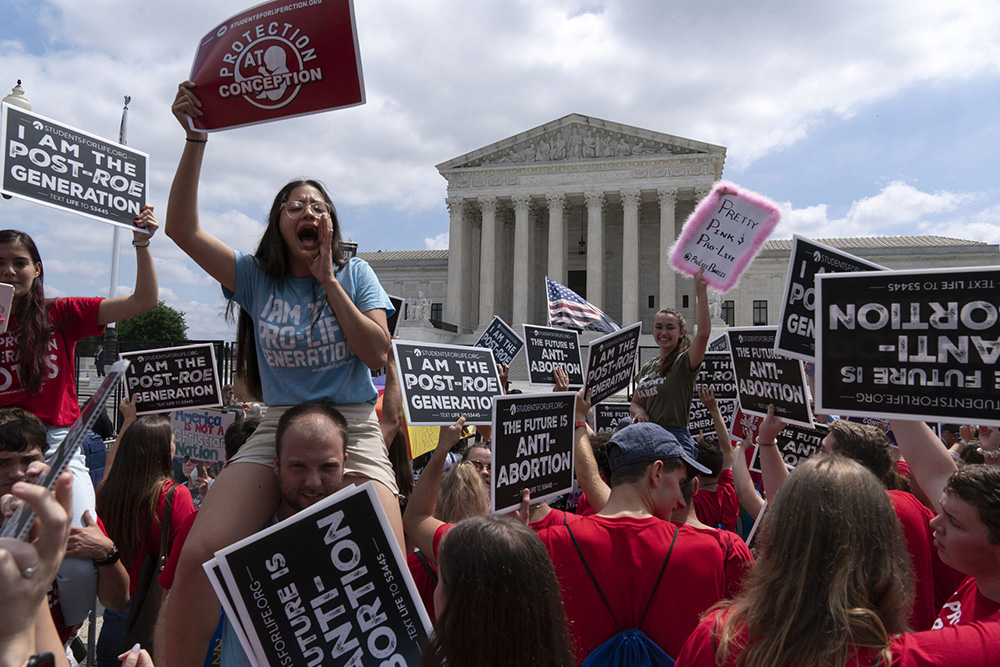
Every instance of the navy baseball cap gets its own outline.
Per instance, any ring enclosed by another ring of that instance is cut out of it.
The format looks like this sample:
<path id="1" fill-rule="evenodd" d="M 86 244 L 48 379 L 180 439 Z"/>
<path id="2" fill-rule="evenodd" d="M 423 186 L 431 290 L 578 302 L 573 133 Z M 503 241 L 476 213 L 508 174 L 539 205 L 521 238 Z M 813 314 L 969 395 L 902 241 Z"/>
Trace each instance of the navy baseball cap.
<path id="1" fill-rule="evenodd" d="M 615 458 L 609 457 L 609 464 L 612 471 L 623 466 L 640 463 L 649 463 L 674 458 L 680 458 L 692 468 L 707 475 L 711 475 L 711 470 L 700 464 L 688 454 L 675 436 L 660 425 L 650 422 L 641 422 L 628 425 L 613 435 L 608 444 L 615 445 L 619 448 L 621 455 Z"/>

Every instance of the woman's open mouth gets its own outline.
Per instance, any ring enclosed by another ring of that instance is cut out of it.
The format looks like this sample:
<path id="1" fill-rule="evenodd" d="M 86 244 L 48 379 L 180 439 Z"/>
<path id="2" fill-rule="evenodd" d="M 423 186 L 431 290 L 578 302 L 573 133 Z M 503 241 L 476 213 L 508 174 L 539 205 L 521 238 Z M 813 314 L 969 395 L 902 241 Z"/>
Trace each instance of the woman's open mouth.
<path id="1" fill-rule="evenodd" d="M 315 226 L 302 226 L 297 232 L 297 238 L 304 249 L 313 249 L 317 247 L 319 242 L 319 229 Z"/>

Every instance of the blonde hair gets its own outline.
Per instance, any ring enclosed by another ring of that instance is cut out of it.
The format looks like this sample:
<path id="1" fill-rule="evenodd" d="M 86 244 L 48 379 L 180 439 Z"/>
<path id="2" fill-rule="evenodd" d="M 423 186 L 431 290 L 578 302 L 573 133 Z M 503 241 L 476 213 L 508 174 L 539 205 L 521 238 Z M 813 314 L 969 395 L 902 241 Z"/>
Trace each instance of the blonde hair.
<path id="1" fill-rule="evenodd" d="M 456 464 L 445 472 L 441 480 L 435 514 L 437 518 L 446 523 L 457 523 L 465 518 L 488 514 L 490 505 L 489 492 L 474 465 L 464 461 Z"/>
<path id="2" fill-rule="evenodd" d="M 736 667 L 766 667 L 790 664 L 830 666 L 847 664 L 856 651 L 873 650 L 879 654 L 875 664 L 891 665 L 889 642 L 891 634 L 905 631 L 912 602 L 912 572 L 896 515 L 883 486 L 869 471 L 856 462 L 837 455 L 819 455 L 798 466 L 788 478 L 762 520 L 760 540 L 760 557 L 738 597 L 719 606 L 729 609 L 721 616 L 717 661 L 720 666 L 734 657 Z"/>

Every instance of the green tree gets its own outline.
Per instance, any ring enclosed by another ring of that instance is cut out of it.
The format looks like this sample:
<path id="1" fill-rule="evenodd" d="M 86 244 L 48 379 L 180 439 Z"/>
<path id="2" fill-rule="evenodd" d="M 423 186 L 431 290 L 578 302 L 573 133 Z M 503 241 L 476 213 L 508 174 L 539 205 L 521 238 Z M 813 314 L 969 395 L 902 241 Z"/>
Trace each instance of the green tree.
<path id="1" fill-rule="evenodd" d="M 117 323 L 118 340 L 127 342 L 144 341 L 182 341 L 187 340 L 187 327 L 183 313 L 167 305 L 160 300 L 157 307 L 145 313 L 125 319 Z"/>

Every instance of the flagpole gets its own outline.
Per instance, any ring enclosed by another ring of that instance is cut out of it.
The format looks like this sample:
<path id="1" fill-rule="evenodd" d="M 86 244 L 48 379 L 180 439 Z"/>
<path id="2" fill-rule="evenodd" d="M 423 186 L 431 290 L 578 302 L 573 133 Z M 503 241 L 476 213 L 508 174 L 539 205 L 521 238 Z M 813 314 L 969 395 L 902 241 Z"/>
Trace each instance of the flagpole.
<path id="1" fill-rule="evenodd" d="M 109 288 L 109 298 L 116 298 L 118 291 L 120 254 L 122 227 L 118 225 L 113 225 L 113 234 L 110 283 Z M 117 359 L 118 346 L 116 326 L 114 322 L 109 322 L 105 332 L 105 341 L 106 353 L 109 360 L 113 361 Z M 119 143 L 127 146 L 127 127 L 128 107 L 131 97 L 125 94 L 119 134 Z"/>

